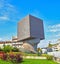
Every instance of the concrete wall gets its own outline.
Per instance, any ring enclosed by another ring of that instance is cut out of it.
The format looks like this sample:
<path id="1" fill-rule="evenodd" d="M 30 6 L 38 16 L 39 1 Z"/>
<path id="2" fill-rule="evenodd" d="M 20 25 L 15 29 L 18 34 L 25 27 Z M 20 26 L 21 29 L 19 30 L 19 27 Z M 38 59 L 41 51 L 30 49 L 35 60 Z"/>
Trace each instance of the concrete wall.
<path id="1" fill-rule="evenodd" d="M 28 16 L 22 20 L 18 23 L 18 33 L 17 31 L 18 40 L 22 40 L 30 37 L 30 27 L 29 20 L 29 16 Z"/>
<path id="2" fill-rule="evenodd" d="M 40 19 L 32 16 L 31 15 L 29 16 L 30 20 L 30 36 L 33 37 L 37 38 L 41 40 L 44 39 L 44 31 L 43 24 L 43 20 Z"/>
<path id="3" fill-rule="evenodd" d="M 17 37 L 18 35 L 18 40 L 23 40 L 29 38 L 30 38 L 31 41 L 31 38 L 41 39 L 40 40 L 44 39 L 44 34 L 43 21 L 42 20 L 37 18 L 30 15 L 29 15 L 26 17 L 18 23 L 18 33 Z"/>
<path id="4" fill-rule="evenodd" d="M 17 34 L 18 40 L 19 41 L 25 42 L 24 41 L 30 44 L 34 47 L 35 51 L 37 49 L 37 45 L 40 41 L 41 40 L 45 39 L 44 38 L 44 34 L 43 21 L 40 19 L 30 15 L 28 15 L 28 16 L 21 20 L 18 24 L 18 34 L 17 32 L 18 36 Z"/>

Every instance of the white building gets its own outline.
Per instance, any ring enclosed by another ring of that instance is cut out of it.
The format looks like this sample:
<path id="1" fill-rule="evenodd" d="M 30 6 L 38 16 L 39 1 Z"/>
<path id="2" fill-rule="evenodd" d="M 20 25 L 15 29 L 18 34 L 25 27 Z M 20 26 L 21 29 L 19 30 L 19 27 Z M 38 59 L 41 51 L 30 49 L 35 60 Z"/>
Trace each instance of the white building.
<path id="1" fill-rule="evenodd" d="M 54 44 L 52 47 L 53 51 L 60 51 L 60 39 L 58 39 L 57 42 L 57 44 Z"/>
<path id="2" fill-rule="evenodd" d="M 10 41 L 0 41 L 0 48 L 3 48 L 4 45 L 8 45 L 12 46 L 12 42 Z"/>
<path id="3" fill-rule="evenodd" d="M 22 42 L 18 42 L 17 40 L 18 39 L 14 37 L 14 39 L 13 37 L 11 41 L 0 41 L 0 46 L 2 49 L 4 45 L 8 45 L 19 48 L 21 47 L 23 43 Z"/>

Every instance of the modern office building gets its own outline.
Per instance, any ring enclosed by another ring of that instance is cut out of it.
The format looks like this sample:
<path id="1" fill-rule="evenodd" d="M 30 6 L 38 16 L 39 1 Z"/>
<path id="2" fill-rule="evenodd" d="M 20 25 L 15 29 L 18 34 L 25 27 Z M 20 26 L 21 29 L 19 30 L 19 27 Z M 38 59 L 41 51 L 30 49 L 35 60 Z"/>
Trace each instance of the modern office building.
<path id="1" fill-rule="evenodd" d="M 45 39 L 44 38 L 44 33 L 43 20 L 42 20 L 31 15 L 29 15 L 23 19 L 19 22 L 18 23 L 18 30 L 17 35 L 19 43 L 20 42 L 27 43 L 33 47 L 35 51 L 36 49 L 37 51 L 37 45 L 40 41 L 41 40 Z"/>

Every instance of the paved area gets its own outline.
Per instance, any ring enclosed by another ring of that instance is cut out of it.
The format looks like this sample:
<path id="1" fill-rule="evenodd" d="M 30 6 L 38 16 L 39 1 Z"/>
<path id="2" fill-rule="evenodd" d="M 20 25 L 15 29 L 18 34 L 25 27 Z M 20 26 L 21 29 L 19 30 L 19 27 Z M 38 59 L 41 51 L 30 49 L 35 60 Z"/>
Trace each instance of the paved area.
<path id="1" fill-rule="evenodd" d="M 31 59 L 46 59 L 46 57 L 42 57 L 34 56 L 25 56 L 22 58 Z"/>

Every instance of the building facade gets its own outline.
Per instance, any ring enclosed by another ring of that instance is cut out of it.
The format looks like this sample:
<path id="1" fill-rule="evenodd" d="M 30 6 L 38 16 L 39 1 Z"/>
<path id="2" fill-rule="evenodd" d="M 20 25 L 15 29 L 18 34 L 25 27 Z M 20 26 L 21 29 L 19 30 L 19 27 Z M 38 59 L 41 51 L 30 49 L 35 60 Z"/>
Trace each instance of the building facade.
<path id="1" fill-rule="evenodd" d="M 41 40 L 45 39 L 44 38 L 44 33 L 43 20 L 40 19 L 30 15 L 29 15 L 23 19 L 19 22 L 18 23 L 18 34 L 17 32 L 18 41 L 30 44 L 31 45 L 32 45 L 35 50 L 37 49 L 37 45 L 40 41 Z"/>

